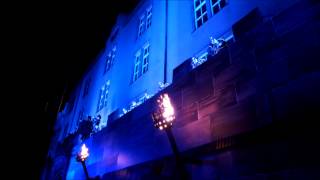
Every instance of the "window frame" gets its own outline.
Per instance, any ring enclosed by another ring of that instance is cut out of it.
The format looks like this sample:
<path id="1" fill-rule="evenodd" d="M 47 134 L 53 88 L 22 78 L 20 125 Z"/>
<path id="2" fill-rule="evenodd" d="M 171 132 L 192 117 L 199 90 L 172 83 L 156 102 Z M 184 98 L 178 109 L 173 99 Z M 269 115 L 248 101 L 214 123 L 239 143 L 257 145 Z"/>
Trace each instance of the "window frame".
<path id="1" fill-rule="evenodd" d="M 139 20 L 138 33 L 138 37 L 141 37 L 143 34 L 145 30 L 144 27 L 145 29 L 145 21 L 144 23 L 145 19 L 145 16 L 143 15 L 141 16 L 140 16 Z"/>
<path id="2" fill-rule="evenodd" d="M 213 0 L 210 0 L 210 8 L 212 16 L 216 15 L 217 14 L 227 5 L 227 0 L 216 0 L 215 4 L 214 2 L 213 4 Z M 222 8 L 221 6 L 221 2 L 224 1 L 225 4 Z M 217 7 L 218 7 L 218 10 L 215 14 L 214 8 Z"/>
<path id="3" fill-rule="evenodd" d="M 152 21 L 152 6 L 150 7 L 146 10 L 146 29 L 149 29 L 151 27 Z"/>
<path id="4" fill-rule="evenodd" d="M 108 71 L 110 70 L 114 63 L 116 54 L 116 46 L 113 47 L 113 48 L 108 54 L 106 58 L 104 71 L 103 74 L 104 74 Z"/>
<path id="5" fill-rule="evenodd" d="M 139 49 L 135 54 L 134 66 L 133 81 L 136 81 L 141 75 L 141 73 L 140 68 L 142 63 L 141 60 L 141 50 Z"/>
<path id="6" fill-rule="evenodd" d="M 143 46 L 143 50 L 142 63 L 142 69 L 141 67 L 142 74 L 145 74 L 148 70 L 149 63 L 150 51 L 150 45 L 151 44 L 147 43 Z"/>
<path id="7" fill-rule="evenodd" d="M 208 9 L 207 8 L 207 4 L 206 0 L 194 0 L 194 11 L 195 25 L 196 29 L 197 29 L 203 25 L 204 23 L 208 21 L 209 17 Z M 202 7 L 204 6 L 206 10 L 205 9 L 205 13 L 202 12 Z M 201 14 L 200 14 L 198 18 L 197 13 L 199 10 Z M 198 25 L 198 22 L 201 21 L 201 25 Z M 196 3 L 199 2 L 198 7 Z M 206 20 L 204 20 L 204 17 L 206 17 Z"/>
<path id="8" fill-rule="evenodd" d="M 106 107 L 107 107 L 108 98 L 110 85 L 110 80 L 108 80 L 102 87 L 99 91 L 97 110 L 97 112 L 98 112 L 105 108 Z"/>

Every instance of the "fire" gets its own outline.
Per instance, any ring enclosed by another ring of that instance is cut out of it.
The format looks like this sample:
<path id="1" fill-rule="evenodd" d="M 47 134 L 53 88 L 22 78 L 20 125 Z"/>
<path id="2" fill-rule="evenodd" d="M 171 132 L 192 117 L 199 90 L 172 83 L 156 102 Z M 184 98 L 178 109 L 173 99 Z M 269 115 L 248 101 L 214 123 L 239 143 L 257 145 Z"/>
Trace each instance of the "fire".
<path id="1" fill-rule="evenodd" d="M 85 144 L 83 144 L 81 148 L 80 157 L 81 161 L 83 161 L 89 156 L 89 152 L 87 151 L 89 151 Z"/>
<path id="2" fill-rule="evenodd" d="M 172 126 L 172 122 L 175 118 L 174 113 L 174 109 L 172 105 L 169 97 L 168 94 L 162 94 L 157 101 L 159 108 L 159 110 L 155 113 L 153 114 L 154 124 L 155 126 L 161 130 L 165 129 Z"/>
<path id="3" fill-rule="evenodd" d="M 174 116 L 174 109 L 172 105 L 171 104 L 170 98 L 169 98 L 168 94 L 164 94 L 161 98 L 162 99 L 162 103 L 161 105 L 163 113 L 162 114 L 163 118 L 168 122 L 171 122 L 173 120 Z"/>

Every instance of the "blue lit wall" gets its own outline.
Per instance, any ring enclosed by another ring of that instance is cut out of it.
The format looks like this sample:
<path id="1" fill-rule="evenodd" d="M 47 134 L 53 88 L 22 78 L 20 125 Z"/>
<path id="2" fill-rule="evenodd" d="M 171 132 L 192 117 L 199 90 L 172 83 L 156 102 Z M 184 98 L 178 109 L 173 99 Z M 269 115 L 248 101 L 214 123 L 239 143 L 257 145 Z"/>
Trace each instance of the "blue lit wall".
<path id="1" fill-rule="evenodd" d="M 89 93 L 86 97 L 78 99 L 77 104 L 78 107 L 74 109 L 75 113 L 74 116 L 75 120 L 70 130 L 72 131 L 75 127 L 79 112 L 82 107 L 85 111 L 85 115 L 92 115 L 101 114 L 103 123 L 106 124 L 108 115 L 118 108 L 121 109 L 129 105 L 133 101 L 145 93 L 154 94 L 158 89 L 158 82 L 163 82 L 164 38 L 164 1 L 157 1 L 153 2 L 146 1 L 138 6 L 130 16 L 119 16 L 118 20 L 113 29 L 119 28 L 119 31 L 112 43 L 110 39 L 107 41 L 105 50 L 97 57 L 97 61 L 93 63 L 74 94 L 75 97 L 81 97 L 86 79 L 92 78 Z M 149 70 L 133 83 L 133 74 L 135 54 L 138 50 L 142 48 L 145 43 L 150 43 L 150 53 Z M 138 19 L 152 4 L 152 26 L 143 33 L 142 37 L 138 37 Z M 99 91 L 103 84 L 110 79 L 110 87 L 107 107 L 98 112 L 96 112 L 98 101 Z M 110 70 L 105 74 L 103 74 L 107 54 L 111 51 L 113 47 L 116 47 L 116 54 L 114 63 Z"/>
<path id="2" fill-rule="evenodd" d="M 119 32 L 113 42 L 109 39 L 106 44 L 106 48 L 97 56 L 97 60 L 89 67 L 78 87 L 74 90 L 73 97 L 75 100 L 72 111 L 64 115 L 69 127 L 69 132 L 73 132 L 77 123 L 80 110 L 84 109 L 84 115 L 92 115 L 101 114 L 104 127 L 106 125 L 108 115 L 117 109 L 120 110 L 145 93 L 154 94 L 159 90 L 159 82 L 163 82 L 164 78 L 164 73 L 165 23 L 165 1 L 146 1 L 140 3 L 130 15 L 124 16 L 119 16 L 118 20 L 113 29 L 119 28 Z M 209 37 L 219 38 L 221 37 L 225 38 L 232 37 L 231 26 L 254 8 L 258 7 L 263 14 L 267 17 L 275 14 L 297 1 L 287 0 L 279 2 L 274 0 L 264 1 L 258 1 L 230 0 L 227 5 L 217 14 L 213 16 L 209 14 L 209 20 L 198 29 L 195 28 L 193 5 L 193 1 L 168 1 L 168 42 L 167 46 L 168 54 L 168 68 L 167 72 L 168 82 L 172 82 L 172 71 L 185 60 L 193 56 L 197 57 L 207 48 L 209 41 Z M 146 42 L 150 42 L 150 53 L 149 70 L 137 80 L 133 82 L 134 59 L 136 51 L 142 48 Z M 141 37 L 138 37 L 138 28 L 139 18 L 145 10 L 152 5 L 152 23 L 151 28 L 147 29 Z M 99 91 L 103 84 L 110 79 L 110 87 L 107 107 L 96 113 L 98 101 Z M 107 54 L 111 51 L 113 47 L 116 47 L 116 54 L 114 64 L 106 74 L 103 74 Z M 82 98 L 85 81 L 91 77 L 91 82 L 88 95 Z"/>
<path id="3" fill-rule="evenodd" d="M 79 85 L 73 92 L 74 104 L 69 112 L 68 105 L 59 115 L 56 127 L 60 127 L 60 141 L 64 135 L 64 127 L 68 128 L 67 132 L 73 132 L 77 124 L 80 111 L 84 109 L 84 116 L 89 115 L 94 116 L 98 114 L 102 116 L 102 127 L 106 126 L 110 114 L 116 110 L 126 107 L 134 100 L 145 93 L 154 94 L 159 90 L 159 82 L 163 82 L 164 78 L 165 38 L 165 1 L 153 0 L 140 2 L 130 15 L 120 15 L 113 29 L 119 28 L 119 32 L 113 41 L 109 39 L 104 50 L 97 56 L 97 60 L 90 66 Z M 210 36 L 217 38 L 222 38 L 232 37 L 231 26 L 257 6 L 265 17 L 270 17 L 297 1 L 293 0 L 284 0 L 280 1 L 274 0 L 265 1 L 255 0 L 229 0 L 227 6 L 214 16 L 209 15 L 209 20 L 199 28 L 195 29 L 193 1 L 168 1 L 168 6 L 168 68 L 167 72 L 168 82 L 172 82 L 172 73 L 175 68 L 187 59 L 201 54 L 207 48 Z M 124 127 L 112 130 L 104 128 L 94 138 L 90 138 L 86 143 L 90 150 L 90 157 L 87 163 L 89 172 L 93 175 L 99 175 L 153 159 L 160 158 L 170 153 L 170 149 L 165 136 L 154 129 L 148 129 L 147 124 L 152 126 L 150 117 L 141 117 L 141 127 L 136 127 L 127 133 Z M 137 50 L 142 48 L 148 41 L 150 45 L 149 71 L 133 82 L 134 57 Z M 139 16 L 152 5 L 152 25 L 142 36 L 138 37 Z M 99 112 L 96 111 L 98 102 L 99 90 L 110 79 L 110 86 L 107 106 Z M 68 180 L 83 173 L 81 165 L 72 158 L 68 173 Z M 115 61 L 110 70 L 104 74 L 106 56 L 116 46 Z M 87 79 L 92 79 L 87 96 L 82 96 Z M 139 138 L 149 137 L 149 144 L 139 141 Z M 140 116 L 137 114 L 129 114 L 125 119 L 130 120 L 129 115 L 133 117 Z M 134 122 L 133 126 L 137 126 Z"/>

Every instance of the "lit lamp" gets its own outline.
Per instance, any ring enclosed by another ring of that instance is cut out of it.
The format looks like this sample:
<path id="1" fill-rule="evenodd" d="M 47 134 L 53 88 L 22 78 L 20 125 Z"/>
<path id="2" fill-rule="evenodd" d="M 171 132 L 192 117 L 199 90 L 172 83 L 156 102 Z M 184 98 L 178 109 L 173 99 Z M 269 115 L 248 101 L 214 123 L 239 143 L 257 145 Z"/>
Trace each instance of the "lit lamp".
<path id="1" fill-rule="evenodd" d="M 77 154 L 76 160 L 79 162 L 81 162 L 82 165 L 87 179 L 89 179 L 89 177 L 87 169 L 85 163 L 85 161 L 89 155 L 89 154 L 88 150 L 89 151 L 85 144 L 83 144 L 81 148 L 81 152 Z"/>

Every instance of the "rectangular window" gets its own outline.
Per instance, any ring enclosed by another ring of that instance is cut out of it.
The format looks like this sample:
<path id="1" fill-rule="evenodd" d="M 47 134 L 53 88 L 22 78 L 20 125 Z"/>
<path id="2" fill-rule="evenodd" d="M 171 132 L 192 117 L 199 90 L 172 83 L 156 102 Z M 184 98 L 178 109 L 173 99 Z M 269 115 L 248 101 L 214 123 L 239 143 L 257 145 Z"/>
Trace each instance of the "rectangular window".
<path id="1" fill-rule="evenodd" d="M 110 67 L 114 64 L 115 59 L 116 47 L 115 47 L 112 49 L 110 63 Z M 109 69 L 110 69 L 111 68 L 109 68 Z"/>
<path id="2" fill-rule="evenodd" d="M 104 73 L 104 74 L 109 70 L 110 66 L 111 57 L 111 53 L 110 52 L 107 56 L 105 64 Z"/>
<path id="3" fill-rule="evenodd" d="M 195 24 L 196 28 L 198 28 L 208 20 L 208 15 L 206 5 L 206 0 L 194 0 L 194 6 L 195 20 Z"/>
<path id="4" fill-rule="evenodd" d="M 146 25 L 146 29 L 148 29 L 151 25 L 152 12 L 152 8 L 151 6 L 148 10 L 147 8 L 147 16 Z"/>
<path id="5" fill-rule="evenodd" d="M 108 80 L 105 84 L 100 90 L 97 108 L 97 112 L 98 112 L 103 109 L 103 108 L 107 106 L 107 103 L 109 91 L 110 81 Z"/>
<path id="6" fill-rule="evenodd" d="M 141 55 L 140 50 L 136 53 L 135 57 L 134 70 L 134 75 L 133 79 L 134 77 L 133 81 L 136 81 L 141 75 L 140 66 L 141 68 L 141 61 L 140 63 L 141 59 Z"/>
<path id="7" fill-rule="evenodd" d="M 109 51 L 109 55 L 108 53 L 105 64 L 104 73 L 102 74 L 104 74 L 111 68 L 114 63 L 115 59 L 116 47 L 114 47 L 110 53 Z"/>
<path id="8" fill-rule="evenodd" d="M 148 43 L 143 49 L 143 59 L 142 72 L 143 74 L 147 72 L 148 71 L 149 57 L 149 47 L 150 47 Z"/>
<path id="9" fill-rule="evenodd" d="M 133 76 L 133 81 L 136 81 L 141 75 L 145 74 L 148 70 L 150 54 L 150 44 L 148 42 L 142 47 L 144 48 L 139 49 L 135 55 L 134 67 Z"/>
<path id="10" fill-rule="evenodd" d="M 139 37 L 143 34 L 145 25 L 144 24 L 144 16 L 142 16 L 141 18 L 140 16 L 139 22 L 138 37 Z"/>
<path id="11" fill-rule="evenodd" d="M 218 13 L 222 8 L 226 6 L 226 0 L 210 0 L 211 2 L 211 6 L 212 14 L 214 15 Z"/>

